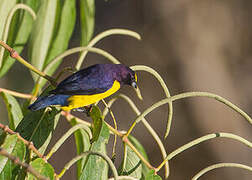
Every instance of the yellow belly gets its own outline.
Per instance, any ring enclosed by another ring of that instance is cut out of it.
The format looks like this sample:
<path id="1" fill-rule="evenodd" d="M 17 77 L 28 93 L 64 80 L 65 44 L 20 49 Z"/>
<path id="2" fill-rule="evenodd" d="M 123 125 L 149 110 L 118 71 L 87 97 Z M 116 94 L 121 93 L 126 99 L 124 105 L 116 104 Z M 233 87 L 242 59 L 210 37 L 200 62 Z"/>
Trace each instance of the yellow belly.
<path id="1" fill-rule="evenodd" d="M 66 106 L 60 107 L 65 111 L 81 107 L 90 105 L 94 103 L 111 95 L 120 89 L 120 83 L 118 81 L 114 81 L 113 86 L 108 90 L 103 93 L 91 95 L 74 95 L 69 98 L 68 99 L 68 106 Z"/>

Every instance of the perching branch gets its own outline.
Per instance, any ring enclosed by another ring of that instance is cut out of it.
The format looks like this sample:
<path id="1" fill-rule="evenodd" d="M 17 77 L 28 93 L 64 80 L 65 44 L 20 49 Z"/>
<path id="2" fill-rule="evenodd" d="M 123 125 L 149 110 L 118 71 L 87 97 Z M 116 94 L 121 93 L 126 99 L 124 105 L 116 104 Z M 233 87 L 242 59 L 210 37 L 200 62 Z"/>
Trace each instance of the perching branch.
<path id="1" fill-rule="evenodd" d="M 29 173 L 33 174 L 34 176 L 40 180 L 49 180 L 49 178 L 47 178 L 41 175 L 28 164 L 26 163 L 21 162 L 19 158 L 12 155 L 7 152 L 7 151 L 0 147 L 0 155 L 7 157 L 9 159 L 15 164 L 19 165 L 26 169 Z"/>
<path id="2" fill-rule="evenodd" d="M 45 160 L 43 155 L 36 149 L 32 142 L 26 140 L 17 133 L 13 131 L 7 126 L 0 123 L 0 129 L 1 129 L 5 132 L 12 135 L 12 134 L 16 134 L 19 140 L 20 138 L 21 142 L 22 140 L 24 144 L 39 157 Z"/>
<path id="3" fill-rule="evenodd" d="M 34 72 L 40 76 L 41 76 L 49 81 L 53 86 L 57 86 L 57 81 L 56 83 L 55 79 L 41 71 L 36 68 L 21 57 L 18 53 L 18 52 L 13 49 L 7 45 L 7 44 L 0 40 L 0 45 L 4 47 L 5 49 L 9 51 L 11 57 L 17 60 L 29 69 Z"/>

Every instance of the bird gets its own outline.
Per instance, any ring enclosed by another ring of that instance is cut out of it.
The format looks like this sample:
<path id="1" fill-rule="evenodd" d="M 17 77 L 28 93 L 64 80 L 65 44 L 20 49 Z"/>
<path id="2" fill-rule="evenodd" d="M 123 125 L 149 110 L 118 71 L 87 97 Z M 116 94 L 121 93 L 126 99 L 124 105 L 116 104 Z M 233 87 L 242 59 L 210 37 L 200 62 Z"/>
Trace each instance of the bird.
<path id="1" fill-rule="evenodd" d="M 137 77 L 136 73 L 132 69 L 125 65 L 121 64 L 95 64 L 74 73 L 59 83 L 54 90 L 49 91 L 47 95 L 38 97 L 35 102 L 28 107 L 31 111 L 36 111 L 45 108 L 49 106 L 60 106 L 62 110 L 66 111 L 75 110 L 81 110 L 85 107 L 91 106 L 95 103 L 113 94 L 119 90 L 123 85 L 129 85 L 133 87 L 136 91 L 139 91 L 137 84 Z"/>

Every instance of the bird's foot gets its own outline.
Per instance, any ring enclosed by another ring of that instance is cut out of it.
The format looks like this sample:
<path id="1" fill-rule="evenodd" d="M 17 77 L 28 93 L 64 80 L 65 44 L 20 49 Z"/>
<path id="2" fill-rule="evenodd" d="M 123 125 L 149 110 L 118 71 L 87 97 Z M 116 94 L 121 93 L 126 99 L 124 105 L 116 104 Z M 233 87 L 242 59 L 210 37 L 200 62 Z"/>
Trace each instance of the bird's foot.
<path id="1" fill-rule="evenodd" d="M 73 109 L 73 111 L 82 112 L 86 113 L 88 117 L 89 115 L 90 117 L 90 113 L 92 110 L 92 105 L 88 106 L 86 106 L 78 108 Z"/>

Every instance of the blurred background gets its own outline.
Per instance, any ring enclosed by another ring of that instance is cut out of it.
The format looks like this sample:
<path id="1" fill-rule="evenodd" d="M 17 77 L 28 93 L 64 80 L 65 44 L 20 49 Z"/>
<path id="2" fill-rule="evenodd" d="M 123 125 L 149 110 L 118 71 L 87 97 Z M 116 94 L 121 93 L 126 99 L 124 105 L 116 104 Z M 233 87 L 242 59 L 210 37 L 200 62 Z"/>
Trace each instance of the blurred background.
<path id="1" fill-rule="evenodd" d="M 252 27 L 251 23 L 252 9 L 252 0 L 187 0 L 167 1 L 145 0 L 111 0 L 107 1 L 101 0 L 96 2 L 96 12 L 95 35 L 110 28 L 124 28 L 133 30 L 141 34 L 143 40 L 139 41 L 125 36 L 112 36 L 103 40 L 96 46 L 108 51 L 123 63 L 129 65 L 143 64 L 154 68 L 164 79 L 172 95 L 190 91 L 206 91 L 215 93 L 231 101 L 250 115 L 252 115 L 251 77 L 252 73 Z M 174 115 L 170 134 L 167 139 L 163 139 L 167 117 L 167 104 L 161 107 L 150 114 L 146 118 L 162 138 L 168 153 L 190 141 L 207 134 L 218 132 L 231 132 L 249 140 L 252 139 L 251 125 L 238 114 L 231 110 L 226 106 L 212 99 L 198 97 L 174 101 Z M 170 161 L 170 180 L 180 180 L 189 179 L 199 171 L 207 166 L 221 162 L 232 162 L 241 163 L 252 166 L 252 150 L 242 144 L 230 139 L 218 138 L 203 143 L 180 154 Z M 121 91 L 134 99 L 141 111 L 165 97 L 162 89 L 157 81 L 150 75 L 143 72 L 138 72 L 139 86 L 145 101 L 139 101 L 131 88 L 124 87 Z M 17 62 L 0 82 L 0 87 L 28 93 L 32 88 L 32 79 L 28 70 Z M 158 166 L 162 160 L 158 146 L 142 124 L 138 124 L 132 133 L 144 146 L 153 165 Z M 233 168 L 221 168 L 208 173 L 200 179 L 205 180 L 214 180 L 218 179 L 227 180 L 247 180 L 252 179 L 252 174 L 245 170 Z M 112 108 L 118 123 L 119 129 L 127 130 L 135 118 L 135 115 L 124 101 L 118 100 Z M 66 162 L 76 155 L 73 136 L 65 143 L 51 159 L 51 163 L 56 167 L 56 172 L 60 171 Z M 62 118 L 55 130 L 51 147 L 71 126 Z M 104 63 L 109 62 L 99 55 L 89 54 L 83 67 L 96 63 Z M 78 55 L 67 58 L 59 69 L 68 66 L 74 66 Z M 6 122 L 7 114 L 4 104 L 0 100 L 0 122 Z M 75 31 L 70 42 L 70 48 L 78 46 L 80 32 Z M 75 167 L 72 167 L 62 179 L 76 179 Z M 122 146 L 120 142 L 117 149 L 118 151 L 117 164 L 119 163 Z M 91 120 L 82 114 L 76 114 L 82 118 L 89 121 Z M 106 122 L 112 123 L 109 115 Z M 108 151 L 111 156 L 111 146 L 108 146 Z M 22 56 L 27 57 L 25 51 Z M 165 173 L 161 170 L 160 175 Z"/>

